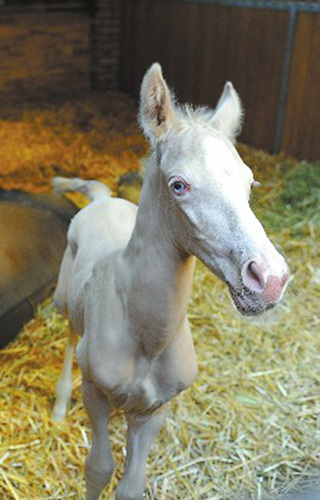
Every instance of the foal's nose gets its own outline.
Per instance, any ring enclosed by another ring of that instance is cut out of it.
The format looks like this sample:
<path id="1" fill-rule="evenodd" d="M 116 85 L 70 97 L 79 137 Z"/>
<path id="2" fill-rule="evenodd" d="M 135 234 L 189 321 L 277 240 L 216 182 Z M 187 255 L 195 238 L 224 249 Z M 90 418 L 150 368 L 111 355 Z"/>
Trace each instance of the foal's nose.
<path id="1" fill-rule="evenodd" d="M 266 264 L 260 260 L 256 259 L 253 259 L 246 262 L 243 266 L 241 273 L 242 278 L 244 285 L 252 291 L 260 293 L 264 290 L 267 284 L 270 273 Z"/>
<path id="2" fill-rule="evenodd" d="M 244 264 L 241 273 L 243 283 L 247 288 L 253 292 L 259 293 L 263 293 L 263 297 L 267 300 L 271 301 L 276 300 L 281 294 L 288 280 L 290 272 L 288 267 L 284 260 L 280 265 L 281 271 L 278 264 L 277 268 L 277 272 L 274 272 L 265 261 L 258 257 L 255 258 L 251 259 Z"/>

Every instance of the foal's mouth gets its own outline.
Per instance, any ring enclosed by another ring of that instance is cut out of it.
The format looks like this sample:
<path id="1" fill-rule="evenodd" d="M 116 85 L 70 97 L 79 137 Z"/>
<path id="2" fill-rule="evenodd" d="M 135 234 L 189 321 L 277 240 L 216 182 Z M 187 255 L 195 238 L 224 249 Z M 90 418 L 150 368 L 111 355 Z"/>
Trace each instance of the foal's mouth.
<path id="1" fill-rule="evenodd" d="M 247 288 L 242 284 L 238 290 L 228 282 L 227 283 L 230 294 L 235 305 L 237 309 L 242 315 L 247 316 L 259 316 L 267 310 L 271 309 L 276 306 L 277 302 L 267 302 L 258 294 L 253 292 Z"/>

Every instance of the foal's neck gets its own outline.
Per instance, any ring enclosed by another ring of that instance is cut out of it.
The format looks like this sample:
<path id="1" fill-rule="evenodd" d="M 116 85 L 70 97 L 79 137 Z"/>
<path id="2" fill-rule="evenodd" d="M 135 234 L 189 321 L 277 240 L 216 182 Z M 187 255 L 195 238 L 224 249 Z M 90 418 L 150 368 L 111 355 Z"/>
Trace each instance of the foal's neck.
<path id="1" fill-rule="evenodd" d="M 131 276 L 128 294 L 128 309 L 129 317 L 136 334 L 140 339 L 147 354 L 153 355 L 166 348 L 183 329 L 186 321 L 187 306 L 192 286 L 195 258 L 184 254 L 176 247 L 168 230 L 166 222 L 166 196 L 167 192 L 163 184 L 164 180 L 154 157 L 150 161 L 141 196 L 135 229 L 125 252 L 125 256 Z"/>

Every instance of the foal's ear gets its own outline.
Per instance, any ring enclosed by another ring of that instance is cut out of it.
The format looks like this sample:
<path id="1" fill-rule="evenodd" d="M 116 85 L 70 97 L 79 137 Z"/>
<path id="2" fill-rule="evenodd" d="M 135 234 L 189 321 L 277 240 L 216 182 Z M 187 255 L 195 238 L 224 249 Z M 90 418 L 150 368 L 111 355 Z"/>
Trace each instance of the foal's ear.
<path id="1" fill-rule="evenodd" d="M 231 82 L 227 82 L 224 87 L 224 89 L 216 107 L 212 118 L 210 121 L 213 127 L 219 130 L 233 142 L 235 142 L 236 137 L 240 132 L 242 124 L 243 112 L 240 99 Z"/>
<path id="2" fill-rule="evenodd" d="M 145 74 L 142 83 L 140 97 L 140 107 L 139 120 L 145 134 L 151 141 L 163 139 L 169 130 L 174 126 L 175 122 L 174 106 L 169 89 L 162 75 L 161 67 L 158 63 L 154 63 Z"/>

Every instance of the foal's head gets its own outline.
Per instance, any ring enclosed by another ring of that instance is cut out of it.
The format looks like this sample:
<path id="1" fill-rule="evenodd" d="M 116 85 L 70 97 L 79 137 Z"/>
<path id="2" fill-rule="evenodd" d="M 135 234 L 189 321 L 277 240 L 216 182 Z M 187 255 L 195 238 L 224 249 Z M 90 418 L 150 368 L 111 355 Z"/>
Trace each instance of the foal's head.
<path id="1" fill-rule="evenodd" d="M 242 314 L 251 315 L 259 314 L 275 305 L 282 298 L 289 272 L 284 259 L 275 249 L 249 206 L 249 197 L 254 181 L 250 168 L 242 161 L 233 144 L 241 126 L 242 112 L 240 100 L 231 83 L 226 84 L 215 110 L 176 106 L 162 75 L 160 64 L 153 64 L 144 77 L 141 90 L 140 122 L 153 147 L 158 168 L 161 175 L 161 191 L 166 224 L 172 241 L 182 253 L 196 256 L 227 284 L 236 307 Z"/>

